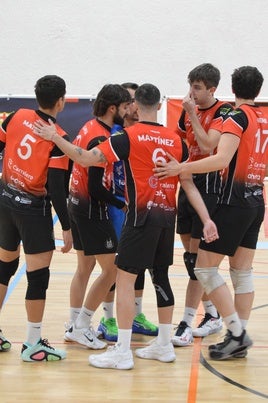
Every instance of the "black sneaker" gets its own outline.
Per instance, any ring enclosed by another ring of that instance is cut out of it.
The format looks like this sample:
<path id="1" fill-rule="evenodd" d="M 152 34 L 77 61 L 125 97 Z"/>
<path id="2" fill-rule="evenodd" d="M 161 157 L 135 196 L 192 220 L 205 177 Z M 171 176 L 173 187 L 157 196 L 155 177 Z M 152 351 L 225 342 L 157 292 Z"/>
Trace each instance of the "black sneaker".
<path id="1" fill-rule="evenodd" d="M 222 360 L 230 358 L 240 358 L 243 352 L 244 354 L 246 350 L 251 347 L 253 343 L 247 334 L 245 330 L 243 330 L 242 334 L 237 337 L 233 336 L 232 332 L 228 330 L 223 342 L 209 346 L 209 355 L 211 359 L 216 360 Z"/>
<path id="2" fill-rule="evenodd" d="M 247 349 L 245 349 L 233 355 L 233 358 L 246 358 L 248 354 L 248 353 Z M 224 342 L 221 342 L 216 345 L 215 344 L 211 345 L 208 347 L 209 351 L 213 350 L 217 348 L 217 347 L 215 346 L 220 345 Z M 225 342 L 226 337 L 229 337 L 229 332 L 231 331 L 227 330 L 227 334 L 225 336 L 224 340 Z"/>
<path id="3" fill-rule="evenodd" d="M 234 358 L 246 358 L 248 353 L 247 349 L 246 349 L 242 351 L 233 355 Z"/>

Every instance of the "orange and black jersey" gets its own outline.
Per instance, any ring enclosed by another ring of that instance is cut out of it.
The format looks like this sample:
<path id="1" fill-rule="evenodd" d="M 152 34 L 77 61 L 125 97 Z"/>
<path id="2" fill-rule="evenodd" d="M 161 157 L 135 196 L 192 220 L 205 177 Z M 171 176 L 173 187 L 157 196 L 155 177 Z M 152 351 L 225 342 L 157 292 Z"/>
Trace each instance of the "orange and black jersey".
<path id="1" fill-rule="evenodd" d="M 196 112 L 201 125 L 206 133 L 211 129 L 221 132 L 222 130 L 222 123 L 225 115 L 234 108 L 228 103 L 222 101 L 216 100 L 214 104 L 210 107 L 205 109 L 196 108 Z M 195 161 L 206 157 L 210 154 L 203 154 L 197 143 L 190 119 L 188 114 L 184 109 L 178 122 L 178 133 L 187 143 L 189 151 L 189 161 Z M 194 174 L 193 177 L 195 183 L 201 193 L 218 193 L 220 184 L 215 172 L 204 174 Z"/>
<path id="2" fill-rule="evenodd" d="M 113 164 L 107 164 L 103 167 L 96 167 L 84 168 L 80 165 L 74 162 L 73 166 L 71 184 L 70 182 L 69 208 L 72 213 L 78 215 L 84 215 L 91 219 L 108 220 L 107 207 L 107 203 L 113 204 L 120 209 L 124 207 L 124 203 L 121 201 L 115 198 L 110 190 L 112 178 L 113 168 Z M 110 135 L 111 128 L 97 119 L 93 119 L 87 122 L 86 122 L 79 132 L 73 143 L 78 146 L 85 149 L 90 149 L 107 139 Z"/>
<path id="3" fill-rule="evenodd" d="M 124 161 L 125 168 L 126 190 L 126 199 L 128 203 L 128 211 L 126 219 L 126 225 L 133 226 L 141 226 L 148 223 L 161 227 L 171 227 L 174 225 L 176 213 L 176 194 L 178 177 L 171 177 L 164 180 L 159 180 L 153 173 L 153 169 L 158 161 L 167 161 L 166 152 L 170 153 L 179 161 L 185 161 L 188 156 L 187 147 L 180 138 L 177 133 L 159 124 L 148 122 L 140 122 L 115 134 L 97 147 L 101 150 L 109 163 L 121 160 Z"/>
<path id="4" fill-rule="evenodd" d="M 26 212 L 32 214 L 45 214 L 46 208 L 50 209 L 50 197 L 64 229 L 70 229 L 66 203 L 66 194 L 64 190 L 64 178 L 68 165 L 69 160 L 53 142 L 46 141 L 33 133 L 33 125 L 36 120 L 41 119 L 47 122 L 49 118 L 55 123 L 58 134 L 66 138 L 68 138 L 65 132 L 56 123 L 54 118 L 38 110 L 36 111 L 28 109 L 21 109 L 9 115 L 2 124 L 0 132 L 0 150 L 4 150 L 4 154 L 0 196 L 1 202 L 21 212 Z M 62 181 L 62 187 L 57 187 L 57 192 L 52 189 L 54 185 L 61 186 Z M 57 196 L 54 203 L 52 194 Z M 49 177 L 51 178 L 49 187 L 48 182 Z"/>
<path id="5" fill-rule="evenodd" d="M 223 124 L 223 133 L 230 133 L 240 138 L 239 146 L 230 163 L 228 168 L 224 169 L 221 173 L 223 179 L 221 193 L 220 202 L 224 204 L 236 205 L 243 207 L 254 207 L 263 204 L 263 182 L 265 175 L 265 169 L 268 162 L 268 115 L 264 115 L 261 109 L 257 106 L 244 104 L 228 114 Z"/>

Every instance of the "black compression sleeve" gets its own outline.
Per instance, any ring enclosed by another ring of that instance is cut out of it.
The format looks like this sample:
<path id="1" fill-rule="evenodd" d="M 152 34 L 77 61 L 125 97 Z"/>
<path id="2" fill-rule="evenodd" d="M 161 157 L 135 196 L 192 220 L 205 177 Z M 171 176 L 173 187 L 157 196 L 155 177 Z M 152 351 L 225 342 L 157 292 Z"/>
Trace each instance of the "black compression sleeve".
<path id="1" fill-rule="evenodd" d="M 89 192 L 92 198 L 99 201 L 105 202 L 109 204 L 113 205 L 119 209 L 121 209 L 125 206 L 124 202 L 118 199 L 108 190 L 104 187 L 102 183 L 102 179 L 104 174 L 104 170 L 103 168 L 95 167 L 90 167 L 89 169 L 88 180 L 88 186 Z"/>
<path id="2" fill-rule="evenodd" d="M 50 196 L 53 206 L 61 224 L 62 230 L 70 230 L 70 225 L 66 199 L 67 195 L 66 194 L 66 185 L 65 187 L 66 179 L 66 171 L 61 169 L 55 168 L 48 168 L 48 192 Z"/>
<path id="3" fill-rule="evenodd" d="M 2 152 L 5 147 L 5 143 L 1 141 L 0 142 L 0 152 Z"/>

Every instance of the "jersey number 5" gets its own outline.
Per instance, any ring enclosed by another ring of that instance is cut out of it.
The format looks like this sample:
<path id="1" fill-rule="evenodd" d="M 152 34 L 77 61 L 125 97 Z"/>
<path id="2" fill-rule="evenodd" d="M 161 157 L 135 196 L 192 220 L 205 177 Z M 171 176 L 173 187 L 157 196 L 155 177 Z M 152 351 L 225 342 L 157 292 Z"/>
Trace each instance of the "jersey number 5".
<path id="1" fill-rule="evenodd" d="M 26 160 L 31 157 L 32 152 L 32 148 L 31 143 L 35 143 L 36 141 L 36 140 L 32 135 L 28 134 L 26 134 L 23 138 L 20 143 L 20 146 L 17 151 L 18 154 L 21 159 Z"/>

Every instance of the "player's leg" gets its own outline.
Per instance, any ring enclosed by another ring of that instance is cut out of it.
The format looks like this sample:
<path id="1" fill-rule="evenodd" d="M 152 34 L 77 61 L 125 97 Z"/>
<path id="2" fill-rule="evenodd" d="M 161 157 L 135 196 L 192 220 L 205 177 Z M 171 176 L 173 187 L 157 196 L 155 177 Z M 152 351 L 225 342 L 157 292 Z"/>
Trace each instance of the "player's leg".
<path id="1" fill-rule="evenodd" d="M 42 339 L 41 335 L 42 329 L 42 323 L 46 300 L 46 293 L 49 283 L 50 272 L 49 268 L 55 246 L 54 239 L 51 235 L 53 232 L 53 223 L 51 214 L 44 216 L 27 216 L 21 215 L 17 217 L 18 226 L 21 234 L 24 248 L 27 269 L 26 274 L 28 283 L 26 293 L 25 304 L 27 315 L 27 336 L 22 348 L 21 356 L 23 361 L 56 361 L 66 358 L 66 353 L 62 350 L 56 349 L 50 346 L 46 339 Z"/>
<path id="2" fill-rule="evenodd" d="M 147 335 L 152 336 L 157 336 L 158 332 L 158 327 L 148 320 L 145 315 L 142 311 L 142 303 L 144 290 L 145 278 L 145 270 L 139 271 L 139 273 L 135 282 L 135 301 L 136 315 L 135 315 L 132 327 L 132 332 L 135 333 Z"/>

